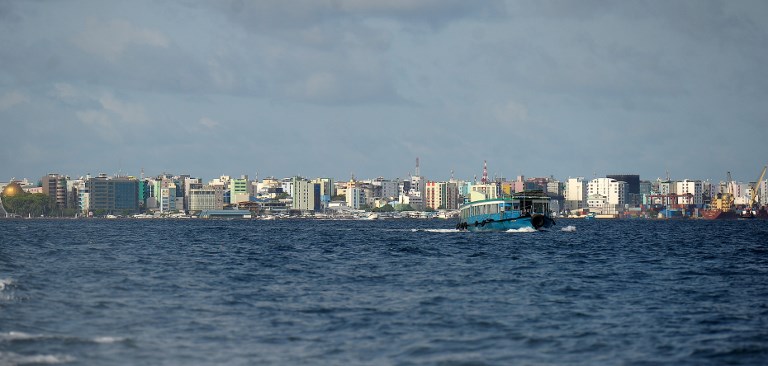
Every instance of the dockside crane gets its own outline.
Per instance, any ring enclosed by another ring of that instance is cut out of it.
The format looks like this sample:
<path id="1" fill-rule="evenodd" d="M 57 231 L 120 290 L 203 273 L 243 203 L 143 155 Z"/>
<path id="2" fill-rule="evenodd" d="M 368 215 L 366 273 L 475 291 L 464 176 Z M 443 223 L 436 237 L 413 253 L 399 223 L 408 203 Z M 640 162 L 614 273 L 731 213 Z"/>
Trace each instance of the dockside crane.
<path id="1" fill-rule="evenodd" d="M 764 166 L 760 175 L 752 188 L 751 186 L 751 196 L 750 203 L 748 208 L 753 209 L 757 208 L 756 207 L 758 195 L 758 190 L 761 182 L 765 176 L 768 165 Z M 765 192 L 762 193 L 765 194 Z"/>
<path id="2" fill-rule="evenodd" d="M 732 210 L 734 202 L 733 183 L 730 170 L 729 172 L 728 170 L 725 185 L 726 183 L 726 191 L 724 192 L 717 193 L 716 197 L 713 202 L 713 208 L 718 211 L 723 212 L 729 212 Z"/>

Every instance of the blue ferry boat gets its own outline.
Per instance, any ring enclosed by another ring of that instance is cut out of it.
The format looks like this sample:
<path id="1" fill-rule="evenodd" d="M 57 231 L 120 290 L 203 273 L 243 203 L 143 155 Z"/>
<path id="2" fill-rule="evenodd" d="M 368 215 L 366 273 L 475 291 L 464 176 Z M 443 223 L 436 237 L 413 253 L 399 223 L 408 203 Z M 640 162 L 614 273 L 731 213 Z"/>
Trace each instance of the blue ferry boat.
<path id="1" fill-rule="evenodd" d="M 502 231 L 528 229 L 540 230 L 555 225 L 555 221 L 551 218 L 549 207 L 550 198 L 540 191 L 525 191 L 509 197 L 484 200 L 466 203 L 460 207 L 460 221 L 457 225 L 457 229 L 475 232 L 484 231 Z"/>

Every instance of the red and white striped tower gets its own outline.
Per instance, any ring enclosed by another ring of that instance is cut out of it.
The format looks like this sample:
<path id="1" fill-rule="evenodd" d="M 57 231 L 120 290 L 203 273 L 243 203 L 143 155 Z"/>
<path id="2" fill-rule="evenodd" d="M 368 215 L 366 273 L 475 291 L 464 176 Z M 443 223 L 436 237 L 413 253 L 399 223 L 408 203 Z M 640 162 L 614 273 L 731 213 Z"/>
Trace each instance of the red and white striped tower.
<path id="1" fill-rule="evenodd" d="M 487 165 L 487 161 L 484 160 L 483 174 L 482 179 L 482 184 L 487 184 L 488 182 L 488 176 Z"/>

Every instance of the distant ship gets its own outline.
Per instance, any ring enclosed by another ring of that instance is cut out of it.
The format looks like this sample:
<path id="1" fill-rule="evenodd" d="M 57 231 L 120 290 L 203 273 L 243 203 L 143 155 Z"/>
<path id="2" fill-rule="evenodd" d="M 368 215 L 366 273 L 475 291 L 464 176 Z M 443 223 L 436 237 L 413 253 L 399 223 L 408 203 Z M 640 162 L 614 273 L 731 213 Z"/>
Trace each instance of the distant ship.
<path id="1" fill-rule="evenodd" d="M 474 232 L 485 231 L 502 231 L 526 229 L 540 230 L 555 225 L 555 221 L 550 217 L 549 204 L 550 198 L 539 191 L 527 191 L 505 198 L 496 198 L 467 203 L 460 207 L 460 221 L 455 228 Z"/>
<path id="2" fill-rule="evenodd" d="M 707 219 L 711 220 L 718 219 L 736 219 L 740 216 L 733 211 L 724 211 L 717 209 L 706 209 L 701 211 L 701 215 L 703 219 Z"/>
<path id="3" fill-rule="evenodd" d="M 732 181 L 730 172 L 728 172 L 726 181 L 728 186 L 728 192 L 717 193 L 716 197 L 712 200 L 711 208 L 702 210 L 701 215 L 703 219 L 735 219 L 739 217 L 734 210 L 734 196 L 731 184 Z"/>

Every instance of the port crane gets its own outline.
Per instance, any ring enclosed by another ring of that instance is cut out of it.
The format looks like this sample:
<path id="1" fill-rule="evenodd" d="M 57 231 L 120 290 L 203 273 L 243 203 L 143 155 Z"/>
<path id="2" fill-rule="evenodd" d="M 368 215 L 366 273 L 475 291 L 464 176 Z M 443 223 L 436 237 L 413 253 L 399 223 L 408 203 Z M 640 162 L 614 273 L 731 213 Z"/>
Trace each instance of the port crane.
<path id="1" fill-rule="evenodd" d="M 745 209 L 742 213 L 741 217 L 747 217 L 751 218 L 757 216 L 757 208 L 758 190 L 761 182 L 765 176 L 768 165 L 763 167 L 763 168 L 759 177 L 755 183 L 750 189 L 750 199 L 749 203 Z M 762 193 L 765 194 L 765 192 Z"/>
<path id="2" fill-rule="evenodd" d="M 725 185 L 726 183 L 726 192 L 722 192 L 718 193 L 713 203 L 713 208 L 721 212 L 728 212 L 732 209 L 734 202 L 733 186 L 732 181 L 731 172 L 728 170 Z"/>

